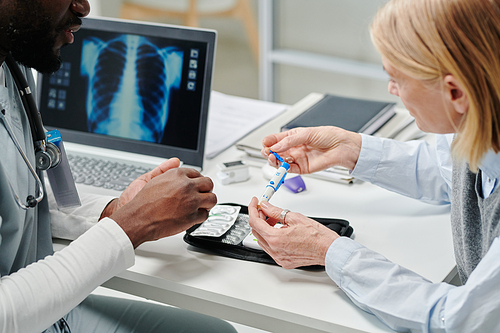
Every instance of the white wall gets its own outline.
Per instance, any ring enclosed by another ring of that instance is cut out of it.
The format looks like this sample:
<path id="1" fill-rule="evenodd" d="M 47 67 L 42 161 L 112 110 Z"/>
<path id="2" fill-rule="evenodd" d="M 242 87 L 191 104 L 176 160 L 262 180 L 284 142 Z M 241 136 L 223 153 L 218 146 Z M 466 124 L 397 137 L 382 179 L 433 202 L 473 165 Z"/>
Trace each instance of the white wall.
<path id="1" fill-rule="evenodd" d="M 380 57 L 371 42 L 368 28 L 375 11 L 388 0 L 275 0 L 276 14 L 276 46 L 372 63 L 382 66 Z M 276 69 L 276 101 L 289 104 L 293 104 L 311 92 L 329 93 L 347 96 L 393 101 L 400 101 L 387 93 L 387 81 L 363 78 L 292 66 L 278 65 Z M 213 28 L 219 31 L 219 44 L 217 52 L 213 88 L 222 92 L 252 98 L 258 98 L 258 69 L 249 52 L 246 36 L 240 22 L 224 19 L 206 19 L 201 22 L 203 27 Z M 121 0 L 90 0 L 92 8 L 91 15 L 118 16 Z M 178 24 L 180 21 L 173 20 L 164 22 Z M 258 0 L 252 0 L 255 6 Z"/>
<path id="2" fill-rule="evenodd" d="M 100 16 L 102 15 L 101 8 L 101 4 L 100 0 L 88 0 L 90 4 L 91 9 L 90 16 Z"/>
<path id="3" fill-rule="evenodd" d="M 276 48 L 287 48 L 371 63 L 382 66 L 380 56 L 372 44 L 369 34 L 369 25 L 378 8 L 388 0 L 277 0 L 276 5 Z M 387 93 L 387 81 L 383 80 L 361 78 L 348 75 L 283 65 L 278 65 L 276 73 L 276 101 L 290 104 L 299 100 L 310 92 L 332 93 L 347 96 L 396 101 L 399 99 Z"/>
<path id="4" fill-rule="evenodd" d="M 90 16 L 104 16 L 117 17 L 121 6 L 122 0 L 88 0 L 91 6 L 91 12 Z"/>

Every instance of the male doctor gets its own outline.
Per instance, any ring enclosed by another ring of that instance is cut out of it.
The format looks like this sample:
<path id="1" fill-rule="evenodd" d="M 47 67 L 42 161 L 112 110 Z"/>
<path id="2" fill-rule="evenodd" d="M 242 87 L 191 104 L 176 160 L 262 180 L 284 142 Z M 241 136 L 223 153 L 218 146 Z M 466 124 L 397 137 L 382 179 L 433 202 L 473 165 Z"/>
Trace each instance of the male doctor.
<path id="1" fill-rule="evenodd" d="M 176 234 L 207 218 L 209 210 L 217 201 L 211 180 L 191 169 L 179 168 L 179 159 L 170 159 L 137 179 L 117 198 L 83 196 L 81 207 L 65 213 L 56 210 L 54 198 L 44 189 L 44 197 L 34 208 L 22 208 L 15 199 L 16 194 L 21 200 L 37 193 L 36 181 L 16 147 L 3 122 L 0 126 L 1 157 L 0 163 L 0 332 L 234 332 L 233 328 L 224 321 L 183 310 L 153 304 L 89 295 L 97 286 L 134 264 L 134 249 L 142 243 Z M 35 91 L 30 68 L 47 73 L 56 71 L 60 65 L 60 48 L 74 41 L 73 33 L 79 30 L 82 17 L 88 15 L 90 8 L 88 0 L 0 0 L 0 104 L 5 113 L 5 119 L 31 164 L 35 165 L 34 147 L 29 122 L 9 67 L 4 63 L 9 52 L 19 64 L 32 90 Z M 57 236 L 76 238 L 69 246 L 54 255 L 52 249 L 52 230 L 57 231 Z"/>

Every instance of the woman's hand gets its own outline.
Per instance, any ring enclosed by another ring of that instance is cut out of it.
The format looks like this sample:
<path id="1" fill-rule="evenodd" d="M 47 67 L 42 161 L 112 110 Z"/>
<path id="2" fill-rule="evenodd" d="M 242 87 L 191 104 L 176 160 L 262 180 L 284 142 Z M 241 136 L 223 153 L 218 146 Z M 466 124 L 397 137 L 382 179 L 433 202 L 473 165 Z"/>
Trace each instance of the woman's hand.
<path id="1" fill-rule="evenodd" d="M 259 244 L 278 264 L 287 269 L 305 266 L 316 265 L 325 265 L 325 259 L 328 249 L 335 239 L 339 238 L 338 234 L 319 223 L 298 213 L 292 212 L 287 213 L 284 221 L 285 225 L 280 228 L 272 227 L 279 221 L 283 209 L 274 206 L 267 202 L 261 202 L 261 209 L 259 211 L 257 198 L 254 197 L 248 207 L 249 213 L 249 223 L 252 228 L 253 235 L 257 238 Z"/>
<path id="2" fill-rule="evenodd" d="M 279 154 L 291 167 L 289 172 L 294 173 L 307 174 L 323 170 L 333 166 L 341 166 L 353 171 L 357 162 L 361 148 L 362 139 L 358 133 L 347 131 L 337 127 L 330 126 L 297 128 L 288 131 L 266 136 L 263 140 L 263 144 L 262 155 L 268 158 L 269 164 L 276 167 L 280 164 L 270 152 L 271 150 Z"/>

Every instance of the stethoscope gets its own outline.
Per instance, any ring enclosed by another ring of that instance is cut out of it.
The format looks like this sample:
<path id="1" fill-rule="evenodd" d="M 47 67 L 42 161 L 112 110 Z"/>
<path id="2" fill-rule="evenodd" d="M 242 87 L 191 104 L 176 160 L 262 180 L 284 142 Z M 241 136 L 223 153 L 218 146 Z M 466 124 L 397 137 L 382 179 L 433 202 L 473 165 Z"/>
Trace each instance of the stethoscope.
<path id="1" fill-rule="evenodd" d="M 11 72 L 21 97 L 22 103 L 29 121 L 35 148 L 35 154 L 36 168 L 40 170 L 46 170 L 57 166 L 60 161 L 60 151 L 55 144 L 47 143 L 45 131 L 42 122 L 41 117 L 28 84 L 19 66 L 9 53 L 5 61 Z M 44 195 L 43 185 L 35 169 L 29 161 L 20 144 L 5 117 L 5 110 L 0 107 L 0 118 L 4 124 L 7 131 L 30 171 L 36 182 L 37 186 L 37 195 L 28 195 L 25 204 L 18 196 L 9 180 L 9 184 L 13 192 L 17 203 L 21 208 L 26 210 L 34 207 L 43 199 Z"/>

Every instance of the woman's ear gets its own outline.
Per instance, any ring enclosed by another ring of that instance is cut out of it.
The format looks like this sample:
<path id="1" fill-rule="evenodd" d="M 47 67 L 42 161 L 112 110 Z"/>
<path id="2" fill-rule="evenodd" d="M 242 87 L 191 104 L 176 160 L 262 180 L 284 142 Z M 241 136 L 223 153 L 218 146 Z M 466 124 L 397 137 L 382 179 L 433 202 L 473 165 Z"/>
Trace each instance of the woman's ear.
<path id="1" fill-rule="evenodd" d="M 468 97 L 463 87 L 453 75 L 449 74 L 444 77 L 444 88 L 446 96 L 449 100 L 449 102 L 453 105 L 456 112 L 464 116 L 467 112 L 469 107 L 469 102 Z"/>

